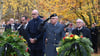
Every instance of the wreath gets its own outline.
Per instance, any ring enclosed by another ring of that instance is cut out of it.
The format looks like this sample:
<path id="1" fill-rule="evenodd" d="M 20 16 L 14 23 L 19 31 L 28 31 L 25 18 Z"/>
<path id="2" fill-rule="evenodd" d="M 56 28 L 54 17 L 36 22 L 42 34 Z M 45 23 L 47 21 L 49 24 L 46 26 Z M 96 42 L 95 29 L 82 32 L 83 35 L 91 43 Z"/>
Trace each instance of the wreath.
<path id="1" fill-rule="evenodd" d="M 89 39 L 89 38 L 84 37 L 81 35 L 79 36 L 71 34 L 71 35 L 66 34 L 66 36 L 61 40 L 59 46 L 60 44 L 60 46 L 56 48 L 58 53 L 57 52 L 58 56 L 91 56 L 91 52 L 93 52 L 93 50 L 91 46 L 92 46 L 92 44 L 90 40 Z"/>
<path id="2" fill-rule="evenodd" d="M 2 56 L 6 55 L 7 56 L 29 56 L 29 54 L 27 50 L 27 47 L 28 49 L 26 42 L 25 44 L 26 41 L 23 37 L 19 35 L 17 31 L 12 32 L 9 30 L 5 32 L 1 35 L 0 36 L 0 55 Z"/>

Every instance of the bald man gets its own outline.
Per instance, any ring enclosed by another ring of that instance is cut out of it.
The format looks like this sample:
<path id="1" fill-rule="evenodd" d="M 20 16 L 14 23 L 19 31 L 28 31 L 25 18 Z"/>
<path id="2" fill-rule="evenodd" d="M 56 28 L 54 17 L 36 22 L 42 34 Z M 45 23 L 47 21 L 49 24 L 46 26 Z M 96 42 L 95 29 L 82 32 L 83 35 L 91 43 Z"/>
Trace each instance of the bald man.
<path id="1" fill-rule="evenodd" d="M 29 21 L 28 25 L 27 26 L 27 30 L 28 34 L 27 32 L 28 36 L 28 45 L 31 50 L 30 52 L 30 56 L 43 56 L 43 46 L 44 48 L 43 43 L 43 33 L 42 32 L 38 30 L 38 26 L 42 21 L 42 19 L 40 19 L 38 10 L 34 10 L 33 9 L 32 14 L 33 19 Z"/>

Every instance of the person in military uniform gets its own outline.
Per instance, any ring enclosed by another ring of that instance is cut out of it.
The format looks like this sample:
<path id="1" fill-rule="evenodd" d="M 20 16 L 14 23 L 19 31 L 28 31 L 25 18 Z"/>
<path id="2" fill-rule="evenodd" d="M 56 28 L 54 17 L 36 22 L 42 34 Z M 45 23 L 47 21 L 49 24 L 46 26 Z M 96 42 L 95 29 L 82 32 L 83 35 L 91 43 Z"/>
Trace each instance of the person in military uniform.
<path id="1" fill-rule="evenodd" d="M 51 17 L 47 19 L 40 24 L 39 29 L 44 32 L 46 32 L 46 39 L 47 37 L 46 46 L 46 56 L 57 56 L 57 53 L 56 48 L 59 43 L 59 42 L 65 35 L 64 26 L 58 22 L 58 18 L 57 14 L 53 14 L 50 16 Z M 50 23 L 47 23 L 46 20 L 47 22 L 50 18 Z"/>
<path id="2" fill-rule="evenodd" d="M 94 52 L 97 53 L 98 52 L 97 45 L 97 40 L 98 34 L 98 30 L 95 25 L 95 23 L 93 23 L 91 29 L 91 33 L 93 46 Z"/>
<path id="3" fill-rule="evenodd" d="M 28 38 L 29 42 L 28 40 L 28 46 L 31 50 L 30 51 L 30 56 L 43 56 L 43 46 L 44 48 L 43 44 L 44 46 L 43 41 L 43 33 L 40 31 L 38 29 L 39 24 L 43 21 L 42 20 L 41 18 L 40 20 L 39 13 L 37 10 L 33 10 L 32 13 L 32 15 L 33 19 L 29 21 L 27 26 L 27 30 L 28 34 L 27 32 Z"/>
<path id="4" fill-rule="evenodd" d="M 72 31 L 72 34 L 75 34 L 80 36 L 82 33 L 83 37 L 89 38 L 91 41 L 91 32 L 87 27 L 83 26 L 84 21 L 81 19 L 77 19 L 76 23 L 77 27 L 77 28 Z"/>

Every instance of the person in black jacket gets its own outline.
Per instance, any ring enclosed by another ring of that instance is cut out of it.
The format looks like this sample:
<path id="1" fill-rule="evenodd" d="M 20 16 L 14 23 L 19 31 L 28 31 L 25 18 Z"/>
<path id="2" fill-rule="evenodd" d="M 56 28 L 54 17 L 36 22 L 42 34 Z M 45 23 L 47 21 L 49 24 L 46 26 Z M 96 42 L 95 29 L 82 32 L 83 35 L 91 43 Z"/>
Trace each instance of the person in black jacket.
<path id="1" fill-rule="evenodd" d="M 27 32 L 29 43 L 28 41 L 28 45 L 31 50 L 30 55 L 33 56 L 43 56 L 43 51 L 44 47 L 43 44 L 44 46 L 43 41 L 43 35 L 45 34 L 38 30 L 38 28 L 39 24 L 43 21 L 39 16 L 39 12 L 37 10 L 33 10 L 32 13 L 32 15 L 33 19 L 29 21 L 27 26 L 27 30 L 28 34 Z"/>
<path id="2" fill-rule="evenodd" d="M 95 25 L 95 23 L 93 23 L 91 29 L 91 33 L 93 46 L 94 51 L 96 54 L 98 50 L 97 49 L 97 40 L 98 34 L 98 30 Z"/>
<path id="3" fill-rule="evenodd" d="M 83 26 L 84 22 L 83 20 L 79 19 L 78 18 L 76 22 L 77 28 L 72 31 L 72 34 L 81 35 L 82 33 L 83 37 L 89 38 L 91 41 L 91 33 L 89 29 L 87 27 Z"/>
<path id="4" fill-rule="evenodd" d="M 17 29 L 20 24 L 18 19 L 16 19 L 15 22 Z"/>
<path id="5" fill-rule="evenodd" d="M 27 17 L 25 16 L 24 15 L 21 19 L 21 23 L 17 29 L 19 31 L 19 35 L 23 36 L 23 38 L 27 41 L 28 41 L 27 37 L 28 39 L 26 28 L 27 28 L 28 20 L 27 22 Z"/>
<path id="6" fill-rule="evenodd" d="M 5 31 L 9 30 L 13 31 L 12 32 L 17 30 L 17 26 L 14 22 L 14 19 L 12 17 L 9 22 L 11 23 L 8 25 L 6 25 L 5 30 Z"/>

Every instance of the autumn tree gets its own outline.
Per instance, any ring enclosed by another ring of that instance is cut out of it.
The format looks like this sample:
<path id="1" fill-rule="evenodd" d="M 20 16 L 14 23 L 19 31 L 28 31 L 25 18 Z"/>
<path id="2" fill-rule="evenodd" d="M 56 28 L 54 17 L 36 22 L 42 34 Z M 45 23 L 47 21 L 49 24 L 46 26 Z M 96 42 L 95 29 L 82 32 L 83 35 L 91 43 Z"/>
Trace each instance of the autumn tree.
<path id="1" fill-rule="evenodd" d="M 60 20 L 63 20 L 68 19 L 70 21 L 75 22 L 77 18 L 80 18 L 84 20 L 87 26 L 91 26 L 91 24 L 95 22 L 98 23 L 99 23 L 98 12 L 99 11 L 98 8 L 98 0 L 2 0 L 4 1 L 3 6 L 4 4 L 3 9 L 3 14 L 2 18 L 6 17 L 7 18 L 13 17 L 14 18 L 19 18 L 24 15 L 31 17 L 31 13 L 33 9 L 37 9 L 38 10 L 40 15 L 44 16 L 46 18 L 50 16 L 51 14 L 56 13 L 57 13 L 58 17 L 59 15 Z"/>
<path id="2" fill-rule="evenodd" d="M 0 21 L 1 19 L 3 7 L 3 0 L 0 0 Z"/>
<path id="3" fill-rule="evenodd" d="M 98 21 L 98 17 L 97 12 L 98 14 L 98 9 L 97 4 L 98 6 L 98 0 L 86 0 L 84 3 L 84 0 L 79 0 L 78 5 L 77 6 L 79 7 L 75 8 L 74 7 L 75 11 L 74 11 L 77 15 L 77 16 L 84 20 L 87 26 L 91 26 L 92 23 L 100 23 Z M 78 0 L 77 0 L 77 1 L 78 1 Z"/>
<path id="4" fill-rule="evenodd" d="M 44 13 L 47 17 L 48 15 L 49 13 L 49 15 L 53 13 L 57 13 L 62 19 L 69 19 L 70 21 L 74 21 L 78 18 L 80 18 L 84 20 L 86 24 L 86 25 L 90 27 L 92 23 L 99 23 L 98 19 L 99 21 L 98 14 L 98 0 L 41 0 L 43 1 L 39 0 L 38 0 L 39 2 L 40 3 L 37 2 L 38 5 L 36 6 L 39 7 L 40 11 L 40 14 Z"/>

